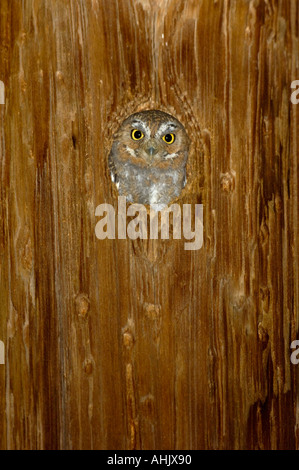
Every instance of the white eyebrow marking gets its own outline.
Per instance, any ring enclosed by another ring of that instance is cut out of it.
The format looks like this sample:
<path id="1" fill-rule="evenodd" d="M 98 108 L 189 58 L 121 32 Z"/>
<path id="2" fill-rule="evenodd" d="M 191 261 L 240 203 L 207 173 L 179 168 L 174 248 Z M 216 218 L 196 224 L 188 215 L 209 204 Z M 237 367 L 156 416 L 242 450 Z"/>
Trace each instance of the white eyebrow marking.
<path id="1" fill-rule="evenodd" d="M 137 119 L 132 122 L 132 126 L 139 129 L 140 128 L 148 135 L 150 135 L 150 131 L 149 127 L 142 121 Z"/>
<path id="2" fill-rule="evenodd" d="M 131 148 L 127 146 L 126 145 L 126 150 L 131 156 L 136 157 L 135 151 Z"/>
<path id="3" fill-rule="evenodd" d="M 168 159 L 172 159 L 177 157 L 179 155 L 177 153 L 174 153 L 170 154 L 166 156 L 165 157 L 166 161 Z"/>
<path id="4" fill-rule="evenodd" d="M 174 123 L 168 122 L 166 123 L 162 123 L 159 129 L 158 128 L 157 135 L 159 136 L 163 134 L 164 132 L 169 131 L 173 131 L 177 129 L 177 127 Z"/>

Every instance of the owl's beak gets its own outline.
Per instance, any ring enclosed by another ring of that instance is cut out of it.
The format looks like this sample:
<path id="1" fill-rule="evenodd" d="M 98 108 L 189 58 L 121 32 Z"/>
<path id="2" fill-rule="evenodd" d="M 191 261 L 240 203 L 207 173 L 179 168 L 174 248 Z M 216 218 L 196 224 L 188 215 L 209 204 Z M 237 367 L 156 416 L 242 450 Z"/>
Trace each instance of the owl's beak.
<path id="1" fill-rule="evenodd" d="M 159 150 L 155 147 L 151 146 L 147 148 L 146 151 L 150 157 L 153 157 L 158 151 Z"/>

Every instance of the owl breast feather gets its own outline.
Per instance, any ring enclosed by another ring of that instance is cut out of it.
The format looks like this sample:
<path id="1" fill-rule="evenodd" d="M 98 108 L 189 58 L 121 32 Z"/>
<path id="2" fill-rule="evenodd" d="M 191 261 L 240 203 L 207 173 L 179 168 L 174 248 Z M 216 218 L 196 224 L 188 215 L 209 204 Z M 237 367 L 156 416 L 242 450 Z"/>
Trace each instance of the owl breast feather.
<path id="1" fill-rule="evenodd" d="M 180 195 L 181 191 L 184 186 L 185 176 L 185 169 L 183 168 L 175 170 L 164 170 L 152 168 L 137 168 L 132 165 L 128 164 L 117 170 L 118 191 L 120 195 L 126 196 L 128 201 L 135 203 L 154 205 L 165 206 Z"/>

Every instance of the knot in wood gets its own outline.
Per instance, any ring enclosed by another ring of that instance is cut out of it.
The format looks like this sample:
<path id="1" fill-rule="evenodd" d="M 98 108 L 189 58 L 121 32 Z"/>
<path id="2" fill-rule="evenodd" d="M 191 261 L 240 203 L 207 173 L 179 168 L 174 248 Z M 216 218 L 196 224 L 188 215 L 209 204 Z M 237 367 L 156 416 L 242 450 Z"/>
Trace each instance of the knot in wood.
<path id="1" fill-rule="evenodd" d="M 231 171 L 225 173 L 221 173 L 220 180 L 221 188 L 224 192 L 228 193 L 233 191 L 235 188 L 235 173 L 232 169 Z"/>
<path id="2" fill-rule="evenodd" d="M 75 301 L 76 303 L 76 308 L 78 315 L 85 318 L 89 310 L 90 304 L 90 303 L 89 299 L 87 295 L 83 293 L 79 293 L 81 294 L 78 294 Z"/>

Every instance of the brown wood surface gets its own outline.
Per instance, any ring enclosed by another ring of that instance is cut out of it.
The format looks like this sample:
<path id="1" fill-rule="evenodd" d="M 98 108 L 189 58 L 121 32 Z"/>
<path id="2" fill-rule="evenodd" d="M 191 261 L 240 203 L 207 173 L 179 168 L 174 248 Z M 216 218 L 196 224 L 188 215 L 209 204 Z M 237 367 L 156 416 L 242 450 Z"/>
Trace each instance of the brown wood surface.
<path id="1" fill-rule="evenodd" d="M 6 365 L 0 365 L 0 449 L 299 449 L 299 367 L 290 363 L 290 342 L 298 338 L 298 171 L 299 107 L 290 103 L 291 82 L 299 78 L 299 4 L 297 0 L 11 0 L 0 0 L 0 78 L 5 84 L 5 105 L 0 105 L 0 201 L 0 338 L 6 345 Z M 117 206 L 117 198 L 107 171 L 107 159 L 115 129 L 131 112 L 155 107 L 172 113 L 186 126 L 192 141 L 188 170 L 188 183 L 179 201 L 204 204 L 204 245 L 200 251 L 184 251 L 183 241 L 98 240 L 95 235 L 95 207 L 105 201 Z"/>

